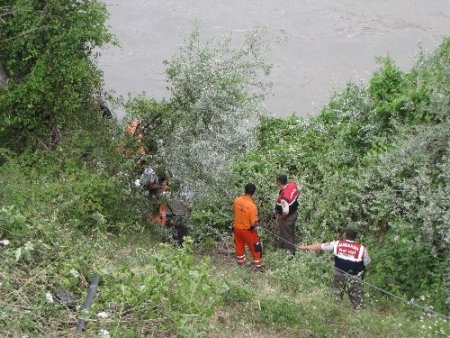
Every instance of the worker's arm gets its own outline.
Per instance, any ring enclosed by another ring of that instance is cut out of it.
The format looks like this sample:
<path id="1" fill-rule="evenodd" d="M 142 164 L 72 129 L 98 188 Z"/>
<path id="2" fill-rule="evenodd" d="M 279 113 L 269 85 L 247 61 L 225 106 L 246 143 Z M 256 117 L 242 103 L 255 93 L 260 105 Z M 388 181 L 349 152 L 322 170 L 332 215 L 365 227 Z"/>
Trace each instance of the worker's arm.
<path id="1" fill-rule="evenodd" d="M 283 199 L 282 198 L 281 203 L 282 213 L 278 215 L 279 219 L 281 219 L 282 220 L 288 217 L 289 213 L 289 205 L 287 201 Z"/>
<path id="2" fill-rule="evenodd" d="M 305 250 L 318 251 L 322 250 L 322 244 L 316 243 L 318 244 L 304 245 L 300 245 L 298 248 L 301 250 Z"/>
<path id="3" fill-rule="evenodd" d="M 371 259 L 369 255 L 368 254 L 368 253 L 367 249 L 364 249 L 363 258 L 363 262 L 364 266 L 368 266 L 371 262 Z"/>
<path id="4" fill-rule="evenodd" d="M 333 242 L 323 243 L 319 243 L 308 245 L 300 245 L 299 248 L 301 250 L 322 251 L 329 252 L 333 252 L 336 241 L 331 241 Z"/>

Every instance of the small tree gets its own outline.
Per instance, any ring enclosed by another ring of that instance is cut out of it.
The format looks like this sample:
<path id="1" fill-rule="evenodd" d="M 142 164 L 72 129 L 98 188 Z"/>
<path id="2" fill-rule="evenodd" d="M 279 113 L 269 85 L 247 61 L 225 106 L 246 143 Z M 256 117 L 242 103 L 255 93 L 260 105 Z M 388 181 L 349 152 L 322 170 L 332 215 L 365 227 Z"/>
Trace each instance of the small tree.
<path id="1" fill-rule="evenodd" d="M 173 58 L 166 62 L 169 86 L 172 96 L 171 100 L 172 110 L 171 118 L 172 132 L 164 137 L 159 150 L 173 177 L 180 180 L 184 189 L 201 197 L 206 185 L 209 197 L 215 188 L 224 189 L 227 169 L 234 159 L 248 150 L 255 142 L 253 130 L 257 117 L 265 112 L 262 101 L 272 85 L 260 78 L 269 75 L 271 67 L 265 60 L 264 56 L 268 46 L 262 30 L 256 30 L 250 33 L 239 48 L 232 47 L 231 36 L 216 40 L 201 42 L 199 31 L 196 27 L 191 35 Z"/>
<path id="2" fill-rule="evenodd" d="M 96 48 L 112 41 L 112 36 L 106 30 L 105 23 L 107 16 L 105 5 L 95 0 L 55 0 L 43 1 L 5 0 L 0 8 L 0 63 L 3 67 L 8 80 L 4 86 L 0 85 L 0 144 L 19 151 L 37 142 L 44 148 L 48 148 L 59 141 L 66 130 L 83 127 L 84 122 L 92 118 L 93 97 L 102 84 L 101 72 L 97 69 L 94 59 L 94 52 Z"/>

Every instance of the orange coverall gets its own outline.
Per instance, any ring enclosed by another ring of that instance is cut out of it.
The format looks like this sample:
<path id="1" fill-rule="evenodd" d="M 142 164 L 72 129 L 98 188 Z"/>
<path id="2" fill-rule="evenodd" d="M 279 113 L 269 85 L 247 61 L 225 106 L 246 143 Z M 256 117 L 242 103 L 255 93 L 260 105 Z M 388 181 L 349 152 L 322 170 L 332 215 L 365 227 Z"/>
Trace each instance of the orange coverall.
<path id="1" fill-rule="evenodd" d="M 234 224 L 234 240 L 237 264 L 241 265 L 245 264 L 246 260 L 245 251 L 245 245 L 247 245 L 253 258 L 254 265 L 259 268 L 263 266 L 261 261 L 262 255 L 262 247 L 255 226 L 258 220 L 258 214 L 256 205 L 254 202 L 252 197 L 245 194 L 236 198 L 233 204 Z"/>

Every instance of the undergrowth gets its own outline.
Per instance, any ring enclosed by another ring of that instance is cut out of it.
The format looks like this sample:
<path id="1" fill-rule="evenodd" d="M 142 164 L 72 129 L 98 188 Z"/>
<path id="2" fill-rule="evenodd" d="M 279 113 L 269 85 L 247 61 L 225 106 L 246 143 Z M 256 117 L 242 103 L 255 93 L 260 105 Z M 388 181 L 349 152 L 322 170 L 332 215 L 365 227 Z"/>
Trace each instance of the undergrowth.
<path id="1" fill-rule="evenodd" d="M 359 312 L 352 311 L 348 298 L 341 303 L 332 300 L 330 290 L 332 265 L 326 257 L 313 258 L 307 253 L 288 260 L 283 252 L 271 251 L 265 256 L 267 267 L 265 272 L 254 271 L 250 266 L 238 267 L 231 258 L 232 252 L 217 254 L 212 257 L 196 255 L 189 244 L 182 249 L 159 243 L 158 230 L 147 230 L 137 234 L 85 236 L 77 231 L 55 228 L 51 223 L 39 228 L 39 236 L 32 238 L 22 246 L 15 242 L 1 249 L 2 268 L 0 328 L 5 336 L 55 337 L 73 336 L 79 318 L 87 319 L 87 336 L 108 335 L 115 337 L 171 336 L 186 337 L 223 337 L 232 335 L 246 337 L 292 337 L 341 336 L 357 335 L 363 337 L 444 337 L 450 333 L 449 323 L 422 313 L 413 308 L 383 297 L 366 289 L 365 308 Z M 81 310 L 90 280 L 95 275 L 101 276 L 94 303 L 88 312 Z M 77 301 L 77 307 L 71 310 L 55 297 L 55 290 L 61 286 L 71 292 Z"/>

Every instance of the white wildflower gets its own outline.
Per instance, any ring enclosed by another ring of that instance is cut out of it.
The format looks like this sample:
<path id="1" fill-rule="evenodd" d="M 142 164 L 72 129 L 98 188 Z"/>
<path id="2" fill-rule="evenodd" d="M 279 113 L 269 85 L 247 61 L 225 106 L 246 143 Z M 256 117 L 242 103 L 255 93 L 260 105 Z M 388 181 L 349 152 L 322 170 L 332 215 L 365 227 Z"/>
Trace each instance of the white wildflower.
<path id="1" fill-rule="evenodd" d="M 72 268 L 70 271 L 71 275 L 75 277 L 75 278 L 79 278 L 80 277 L 80 273 L 76 270 Z"/>
<path id="2" fill-rule="evenodd" d="M 8 246 L 10 243 L 10 241 L 6 239 L 0 241 L 0 245 L 4 246 Z"/>
<path id="3" fill-rule="evenodd" d="M 26 251 L 32 251 L 34 248 L 31 242 L 29 241 L 27 242 L 26 242 L 24 247 Z"/>
<path id="4" fill-rule="evenodd" d="M 22 255 L 22 249 L 21 247 L 15 250 L 15 259 L 17 263 L 20 259 Z"/>
<path id="5" fill-rule="evenodd" d="M 105 338 L 110 338 L 110 335 L 108 331 L 104 329 L 101 329 L 100 332 L 100 337 Z"/>
<path id="6" fill-rule="evenodd" d="M 45 295 L 46 300 L 48 303 L 52 303 L 54 302 L 53 297 L 51 293 L 47 292 Z"/>
<path id="7" fill-rule="evenodd" d="M 99 318 L 105 319 L 109 317 L 109 314 L 106 312 L 99 312 L 97 315 L 98 319 Z"/>

